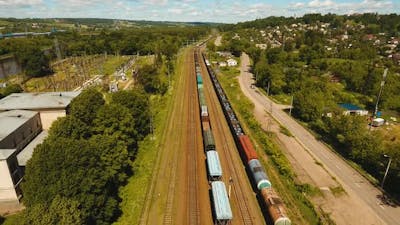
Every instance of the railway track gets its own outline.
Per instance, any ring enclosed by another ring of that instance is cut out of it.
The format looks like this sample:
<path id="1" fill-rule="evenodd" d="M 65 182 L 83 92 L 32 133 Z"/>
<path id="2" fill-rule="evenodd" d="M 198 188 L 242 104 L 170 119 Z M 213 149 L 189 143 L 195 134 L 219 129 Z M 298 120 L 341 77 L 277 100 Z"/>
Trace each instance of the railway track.
<path id="1" fill-rule="evenodd" d="M 198 198 L 198 178 L 197 165 L 198 161 L 197 152 L 199 149 L 197 148 L 198 144 L 198 136 L 197 131 L 198 127 L 196 121 L 199 117 L 198 107 L 197 98 L 197 89 L 194 70 L 195 72 L 194 59 L 193 54 L 191 54 L 190 67 L 190 71 L 191 72 L 187 73 L 189 84 L 188 83 L 189 89 L 187 93 L 184 93 L 188 96 L 188 103 L 187 101 L 188 109 L 187 117 L 188 123 L 188 135 L 186 147 L 188 150 L 187 158 L 188 166 L 188 175 L 189 179 L 187 180 L 188 190 L 188 224 L 193 225 L 200 225 L 200 212 Z"/>
<path id="2" fill-rule="evenodd" d="M 182 96 L 177 95 L 180 93 L 175 93 L 173 99 L 174 106 L 168 113 L 167 117 L 168 119 L 166 128 L 161 137 L 160 146 L 160 153 L 156 159 L 155 166 L 152 176 L 152 180 L 148 191 L 145 198 L 144 205 L 139 223 L 141 225 L 151 224 L 150 211 L 154 207 L 155 201 L 160 195 L 157 190 L 157 183 L 163 175 L 169 177 L 168 182 L 168 187 L 166 195 L 166 202 L 158 203 L 166 206 L 165 207 L 162 219 L 159 223 L 167 225 L 174 224 L 173 218 L 174 204 L 174 200 L 176 188 L 177 170 L 177 163 L 180 152 L 178 151 L 169 151 L 168 146 L 175 146 L 175 149 L 181 149 L 185 146 L 182 139 L 183 131 L 175 128 L 178 127 L 182 127 L 184 122 L 182 119 L 176 119 L 183 115 L 184 115 L 185 109 L 184 105 L 185 101 Z M 184 91 L 186 92 L 187 81 L 182 74 L 177 82 L 185 87 Z M 168 161 L 169 166 L 161 166 L 164 160 Z M 164 167 L 169 169 L 163 170 Z"/>
<path id="3" fill-rule="evenodd" d="M 222 149 L 226 158 L 228 169 L 232 179 L 229 179 L 229 183 L 232 188 L 232 197 L 236 200 L 240 213 L 240 224 L 249 225 L 255 224 L 250 212 L 249 202 L 243 191 L 243 186 L 247 184 L 240 178 L 238 174 L 238 170 L 243 168 L 242 166 L 239 167 L 234 165 L 234 159 L 233 155 L 232 150 L 230 150 L 228 145 L 225 141 L 222 146 Z M 209 96 L 209 105 L 212 107 L 209 107 L 210 115 L 218 117 L 218 112 L 217 105 L 219 105 L 219 101 L 218 101 L 211 82 L 207 69 L 205 68 L 204 61 L 200 58 L 202 54 L 198 54 L 200 64 L 201 64 L 202 73 L 207 83 L 204 87 L 207 91 L 207 95 Z M 212 124 L 213 129 L 222 136 L 222 140 L 228 140 L 230 133 L 231 132 L 225 133 L 221 121 L 216 121 L 218 122 Z M 225 119 L 225 117 L 222 118 Z"/>

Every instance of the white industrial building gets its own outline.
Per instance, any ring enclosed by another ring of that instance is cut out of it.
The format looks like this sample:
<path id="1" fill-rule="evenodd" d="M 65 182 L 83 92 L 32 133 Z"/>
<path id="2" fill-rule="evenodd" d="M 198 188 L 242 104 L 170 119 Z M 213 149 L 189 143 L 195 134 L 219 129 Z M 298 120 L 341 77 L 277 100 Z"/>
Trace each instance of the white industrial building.
<path id="1" fill-rule="evenodd" d="M 49 92 L 47 93 L 24 93 L 12 94 L 0 100 L 0 181 L 0 205 L 6 205 L 13 204 L 17 206 L 22 195 L 20 187 L 27 161 L 31 158 L 34 148 L 44 140 L 47 136 L 47 131 L 51 125 L 58 118 L 67 115 L 69 105 L 73 99 L 81 93 L 79 92 Z"/>
<path id="2" fill-rule="evenodd" d="M 54 92 L 32 93 L 15 93 L 8 96 L 0 100 L 0 112 L 5 111 L 18 109 L 23 110 L 30 110 L 39 112 L 42 124 L 44 130 L 48 130 L 53 122 L 58 118 L 66 115 L 69 105 L 73 98 L 74 98 L 80 94 L 79 90 L 74 92 Z"/>
<path id="3" fill-rule="evenodd" d="M 25 147 L 35 139 L 42 130 L 42 125 L 38 112 L 23 110 L 10 110 L 12 111 L 0 112 L 0 171 L 0 203 L 6 202 L 7 203 L 18 203 L 22 195 L 20 188 L 20 184 L 22 180 L 24 169 L 20 164 L 17 157 L 21 154 L 27 154 Z M 24 165 L 27 163 L 24 160 Z"/>

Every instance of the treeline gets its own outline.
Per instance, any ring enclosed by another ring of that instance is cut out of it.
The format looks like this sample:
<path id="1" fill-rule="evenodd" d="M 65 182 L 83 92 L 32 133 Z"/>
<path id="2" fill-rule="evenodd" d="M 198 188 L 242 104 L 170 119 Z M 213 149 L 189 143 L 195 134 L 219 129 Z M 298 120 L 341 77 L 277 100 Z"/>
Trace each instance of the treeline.
<path id="1" fill-rule="evenodd" d="M 95 34 L 84 35 L 75 31 L 71 32 L 59 33 L 48 36 L 21 38 L 0 40 L 0 55 L 7 54 L 14 54 L 21 66 L 25 69 L 26 75 L 33 77 L 42 76 L 52 73 L 49 62 L 56 59 L 56 50 L 55 39 L 57 39 L 58 44 L 62 57 L 77 56 L 108 53 L 108 54 L 125 55 L 142 54 L 140 55 L 155 54 L 160 54 L 165 56 L 169 59 L 189 40 L 195 40 L 205 35 L 208 31 L 207 27 L 195 26 L 197 27 L 171 27 L 141 28 L 123 29 L 116 31 L 103 30 Z"/>
<path id="2" fill-rule="evenodd" d="M 148 124 L 150 117 L 149 100 L 147 94 L 142 90 L 122 91 L 112 94 L 109 103 L 105 102 L 102 94 L 94 89 L 84 91 L 71 102 L 69 115 L 54 122 L 45 141 L 36 147 L 32 157 L 27 163 L 25 178 L 22 188 L 24 195 L 23 203 L 27 208 L 22 214 L 20 224 L 111 224 L 120 215 L 118 189 L 126 183 L 127 179 L 132 173 L 131 164 L 135 157 L 138 141 L 142 140 L 149 131 Z"/>
<path id="3" fill-rule="evenodd" d="M 329 13 L 324 15 L 317 13 L 312 14 L 305 14 L 304 16 L 295 18 L 293 17 L 279 17 L 273 16 L 261 19 L 257 19 L 253 21 L 243 22 L 239 23 L 235 25 L 227 25 L 221 26 L 222 29 L 227 30 L 234 30 L 248 28 L 257 28 L 261 29 L 269 26 L 272 27 L 278 26 L 289 25 L 295 23 L 314 24 L 318 22 L 330 23 L 332 26 L 332 28 L 343 28 L 346 26 L 346 22 L 351 21 L 355 23 L 360 23 L 366 25 L 369 32 L 376 34 L 380 32 L 387 32 L 391 35 L 394 35 L 400 32 L 400 15 L 392 13 L 392 14 L 383 15 L 375 13 L 368 13 L 348 15 L 341 15 L 333 14 Z"/>

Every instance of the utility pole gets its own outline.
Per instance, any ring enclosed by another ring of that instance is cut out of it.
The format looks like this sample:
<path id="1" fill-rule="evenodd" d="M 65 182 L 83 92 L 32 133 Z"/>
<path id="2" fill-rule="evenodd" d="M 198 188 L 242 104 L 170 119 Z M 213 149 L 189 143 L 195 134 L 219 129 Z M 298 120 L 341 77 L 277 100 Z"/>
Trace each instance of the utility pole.
<path id="1" fill-rule="evenodd" d="M 383 189 L 384 183 L 386 179 L 391 163 L 392 159 L 390 156 L 385 154 L 386 155 L 382 155 L 386 158 L 389 158 L 389 162 L 388 162 L 384 176 L 381 184 L 381 188 Z"/>
<path id="2" fill-rule="evenodd" d="M 292 95 L 291 98 L 291 103 L 289 111 L 289 116 L 291 116 L 292 109 L 293 107 L 293 103 L 294 95 Z"/>
<path id="3" fill-rule="evenodd" d="M 267 96 L 269 96 L 270 91 L 270 87 L 271 81 L 268 82 L 267 91 Z"/>
<path id="4" fill-rule="evenodd" d="M 378 112 L 378 108 L 379 102 L 383 89 L 383 88 L 385 84 L 388 68 L 385 68 L 383 75 L 383 78 L 381 82 L 380 89 L 377 99 L 375 107 L 375 112 L 374 110 L 373 118 L 375 118 Z"/>

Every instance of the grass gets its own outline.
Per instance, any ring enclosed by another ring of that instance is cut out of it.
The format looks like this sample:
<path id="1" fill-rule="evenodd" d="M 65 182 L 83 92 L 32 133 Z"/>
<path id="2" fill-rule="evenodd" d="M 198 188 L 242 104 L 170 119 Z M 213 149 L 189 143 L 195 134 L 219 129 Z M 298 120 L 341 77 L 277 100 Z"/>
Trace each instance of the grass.
<path id="1" fill-rule="evenodd" d="M 334 187 L 329 187 L 330 190 L 333 195 L 337 197 L 342 195 L 346 193 L 342 186 L 338 186 Z"/>
<path id="2" fill-rule="evenodd" d="M 103 66 L 103 74 L 107 76 L 110 75 L 112 75 L 117 69 L 118 68 L 129 60 L 129 57 L 125 56 L 108 56 L 106 61 Z"/>
<path id="3" fill-rule="evenodd" d="M 280 132 L 284 134 L 289 137 L 293 137 L 293 134 L 285 127 L 281 125 L 280 126 Z"/>
<path id="4" fill-rule="evenodd" d="M 19 214 L 15 214 L 8 216 L 6 216 L 4 222 L 0 224 L 5 225 L 16 225 L 21 224 L 21 213 L 17 213 Z"/>
<path id="5" fill-rule="evenodd" d="M 152 173 L 154 168 L 157 156 L 159 153 L 161 137 L 165 129 L 167 120 L 166 119 L 168 113 L 173 107 L 172 101 L 174 93 L 171 90 L 163 96 L 153 96 L 152 100 L 152 109 L 155 113 L 153 122 L 155 129 L 153 141 L 150 136 L 146 137 L 145 140 L 140 143 L 137 157 L 133 165 L 134 175 L 129 180 L 127 185 L 121 189 L 120 194 L 122 201 L 121 205 L 122 215 L 114 224 L 117 225 L 138 224 L 143 208 L 145 199 L 152 177 Z M 183 57 L 179 57 L 176 68 L 182 68 Z M 175 79 L 177 79 L 176 72 L 172 79 L 173 86 L 176 84 Z"/>
<path id="6" fill-rule="evenodd" d="M 265 160 L 260 156 L 260 160 L 263 164 L 265 169 L 271 180 L 273 185 L 280 195 L 285 203 L 287 208 L 288 214 L 294 224 L 320 224 L 322 215 L 316 210 L 308 198 L 314 195 L 315 188 L 313 188 L 308 184 L 306 188 L 303 184 L 299 184 L 295 182 L 295 176 L 289 162 L 278 147 L 268 138 L 270 138 L 254 117 L 251 110 L 254 106 L 244 95 L 241 91 L 237 81 L 235 78 L 238 74 L 238 71 L 234 72 L 230 71 L 227 73 L 219 74 L 219 80 L 239 118 L 244 129 L 251 138 L 255 142 L 255 146 L 258 152 L 265 152 L 269 157 Z"/>

